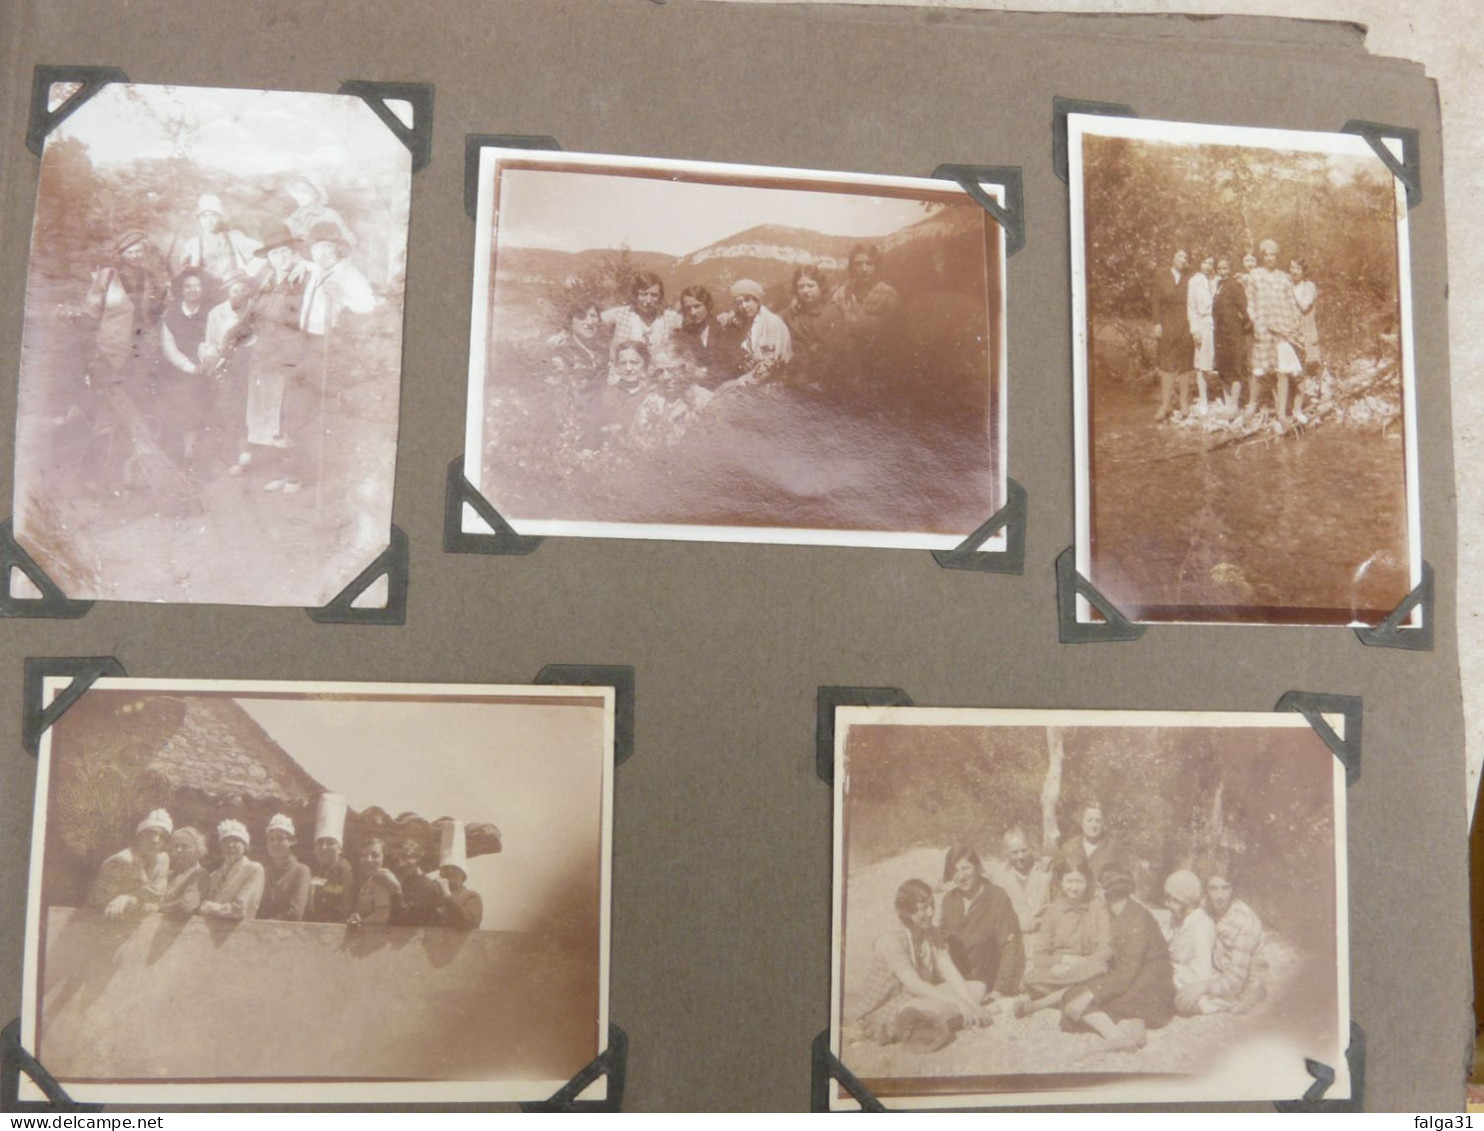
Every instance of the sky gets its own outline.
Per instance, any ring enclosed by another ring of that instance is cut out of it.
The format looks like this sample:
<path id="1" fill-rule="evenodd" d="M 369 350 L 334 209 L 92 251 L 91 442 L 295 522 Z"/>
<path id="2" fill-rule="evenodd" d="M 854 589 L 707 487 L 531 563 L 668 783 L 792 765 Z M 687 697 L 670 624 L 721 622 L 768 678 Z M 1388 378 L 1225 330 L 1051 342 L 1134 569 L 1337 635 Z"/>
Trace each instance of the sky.
<path id="1" fill-rule="evenodd" d="M 344 794 L 353 810 L 379 806 L 393 816 L 408 810 L 431 820 L 445 815 L 468 823 L 489 822 L 501 830 L 503 852 L 470 860 L 469 885 L 484 898 L 484 930 L 529 930 L 568 865 L 587 857 L 596 862 L 602 793 L 603 710 L 582 707 L 514 704 L 344 702 L 311 699 L 238 698 L 237 702 L 283 749 L 328 790 Z M 303 844 L 313 830 L 299 830 Z"/>
<path id="2" fill-rule="evenodd" d="M 74 137 L 88 145 L 91 159 L 99 167 L 117 166 L 143 158 L 168 158 L 176 151 L 166 122 L 181 119 L 190 159 L 229 176 L 255 176 L 347 166 L 358 168 L 369 180 L 410 175 L 410 154 L 360 97 L 228 89 L 109 84 L 60 124 L 47 140 Z"/>
<path id="3" fill-rule="evenodd" d="M 927 217 L 918 200 L 834 192 L 682 183 L 662 179 L 581 172 L 504 169 L 500 189 L 499 240 L 505 245 L 576 252 L 627 244 L 631 249 L 681 256 L 753 227 L 768 224 L 807 229 L 824 234 L 860 238 L 880 238 Z"/>

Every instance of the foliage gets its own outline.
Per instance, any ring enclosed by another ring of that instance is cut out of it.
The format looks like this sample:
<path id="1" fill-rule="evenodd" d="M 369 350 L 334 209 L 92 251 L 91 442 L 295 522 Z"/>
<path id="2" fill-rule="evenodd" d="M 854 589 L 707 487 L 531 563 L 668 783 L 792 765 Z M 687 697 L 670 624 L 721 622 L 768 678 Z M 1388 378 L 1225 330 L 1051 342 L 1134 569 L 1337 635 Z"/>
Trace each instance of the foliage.
<path id="1" fill-rule="evenodd" d="M 1109 829 L 1134 859 L 1141 898 L 1158 901 L 1165 876 L 1184 867 L 1204 873 L 1217 861 L 1238 873 L 1238 892 L 1260 904 L 1260 913 L 1277 927 L 1307 921 L 1333 903 L 1333 756 L 1307 729 L 1080 727 L 1065 730 L 1063 780 L 1056 816 L 1063 841 L 1077 831 L 1080 808 L 1093 799 L 1101 803 Z M 968 843 L 986 859 L 998 855 L 1002 833 L 1017 826 L 1038 844 L 1041 830 L 1041 790 L 1048 766 L 1047 730 L 1041 727 L 880 727 L 853 727 L 848 750 L 848 840 L 854 860 L 865 863 L 917 846 Z"/>
<path id="2" fill-rule="evenodd" d="M 1127 325 L 1148 320 L 1151 279 L 1179 247 L 1189 251 L 1194 270 L 1204 256 L 1229 257 L 1236 272 L 1242 257 L 1268 238 L 1278 241 L 1282 268 L 1294 257 L 1304 257 L 1321 295 L 1315 311 L 1325 354 L 1341 362 L 1376 355 L 1383 335 L 1395 335 L 1399 321 L 1394 183 L 1383 169 L 1321 154 L 1213 145 L 1182 145 L 1117 138 L 1087 137 L 1084 150 L 1085 261 L 1089 316 L 1097 322 Z"/>

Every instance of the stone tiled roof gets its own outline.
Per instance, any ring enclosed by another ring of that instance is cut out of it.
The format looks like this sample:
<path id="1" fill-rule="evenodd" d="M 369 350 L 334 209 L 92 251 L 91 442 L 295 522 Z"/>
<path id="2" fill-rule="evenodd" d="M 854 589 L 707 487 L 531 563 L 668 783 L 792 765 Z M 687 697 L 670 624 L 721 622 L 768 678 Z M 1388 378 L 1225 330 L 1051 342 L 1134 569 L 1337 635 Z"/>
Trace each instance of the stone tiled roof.
<path id="1" fill-rule="evenodd" d="M 175 789 L 190 789 L 218 799 L 240 798 L 244 801 L 276 801 L 290 804 L 311 802 L 326 790 L 258 726 L 236 703 L 229 699 L 186 697 L 182 721 L 149 761 L 149 769 L 159 774 Z"/>

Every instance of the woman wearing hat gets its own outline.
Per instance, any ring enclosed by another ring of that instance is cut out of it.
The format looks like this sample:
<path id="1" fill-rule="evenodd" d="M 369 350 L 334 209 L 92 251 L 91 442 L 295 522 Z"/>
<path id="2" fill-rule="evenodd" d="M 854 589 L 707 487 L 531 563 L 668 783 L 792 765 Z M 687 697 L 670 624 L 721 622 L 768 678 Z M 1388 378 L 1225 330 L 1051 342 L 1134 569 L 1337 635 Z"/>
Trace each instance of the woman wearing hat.
<path id="1" fill-rule="evenodd" d="M 1194 872 L 1182 870 L 1169 875 L 1165 885 L 1165 905 L 1171 916 L 1168 944 L 1178 1005 L 1180 992 L 1190 987 L 1208 983 L 1213 977 L 1213 954 L 1216 943 L 1216 925 L 1202 905 L 1204 895 L 1202 883 Z"/>
<path id="2" fill-rule="evenodd" d="M 296 202 L 297 208 L 285 221 L 285 226 L 295 240 L 308 240 L 311 232 L 317 225 L 330 225 L 338 231 L 340 239 L 353 249 L 357 242 L 353 234 L 339 213 L 328 204 L 328 192 L 318 179 L 309 173 L 292 178 L 285 185 L 285 190 Z"/>
<path id="3" fill-rule="evenodd" d="M 748 360 L 748 372 L 740 379 L 744 382 L 767 380 L 781 374 L 782 369 L 792 360 L 792 339 L 787 323 L 764 304 L 764 291 L 760 284 L 750 279 L 742 279 L 733 284 L 731 289 L 737 325 L 744 333 L 742 344 Z"/>
<path id="4" fill-rule="evenodd" d="M 257 917 L 264 920 L 297 921 L 304 920 L 311 889 L 310 867 L 294 858 L 293 851 L 296 840 L 296 832 L 292 819 L 280 812 L 269 820 L 265 837 L 268 861 L 265 871 L 264 890 Z"/>
<path id="5" fill-rule="evenodd" d="M 232 919 L 255 919 L 263 895 L 265 878 L 263 865 L 246 857 L 249 839 L 245 825 L 236 820 L 224 820 L 217 827 L 218 843 L 224 862 L 212 875 L 207 900 L 200 906 L 202 916 Z"/>
<path id="6" fill-rule="evenodd" d="M 128 229 L 113 242 L 111 261 L 93 272 L 86 305 L 89 314 L 98 320 L 95 355 L 87 373 L 94 387 L 118 384 L 125 379 L 131 366 L 145 356 L 145 337 L 153 328 L 164 309 L 163 288 L 148 265 L 150 246 L 147 234 L 140 229 Z"/>
<path id="7" fill-rule="evenodd" d="M 90 892 L 88 903 L 111 920 L 142 911 L 160 902 L 168 887 L 170 859 L 165 850 L 173 827 L 169 813 L 161 808 L 150 812 L 136 826 L 133 844 L 108 857 L 101 865 Z"/>
<path id="8" fill-rule="evenodd" d="M 228 227 L 223 202 L 217 194 L 203 194 L 197 201 L 197 231 L 180 243 L 176 250 L 173 266 L 177 272 L 187 266 L 202 267 L 214 281 L 223 280 L 235 270 L 255 275 L 262 265 L 262 260 L 253 257 L 260 244 L 237 229 Z"/>
<path id="9" fill-rule="evenodd" d="M 195 913 L 205 901 L 210 882 L 210 874 L 200 862 L 206 853 L 207 845 L 206 836 L 192 826 L 175 829 L 171 835 L 169 846 L 171 873 L 169 885 L 157 909 L 162 913 L 187 916 Z"/>
<path id="10" fill-rule="evenodd" d="M 464 828 L 461 822 L 449 821 L 442 826 L 441 833 L 439 877 L 445 887 L 441 902 L 436 910 L 435 925 L 458 930 L 470 931 L 478 929 L 482 921 L 483 911 L 482 900 L 478 893 L 467 887 L 467 865 Z"/>
<path id="11" fill-rule="evenodd" d="M 1132 898 L 1134 884 L 1131 872 L 1122 862 L 1107 865 L 1100 879 L 1108 911 L 1112 955 L 1109 970 L 1067 989 L 1061 1010 L 1067 1026 L 1083 1025 L 1100 1035 L 1116 1051 L 1132 1051 L 1144 1045 L 1147 1029 L 1163 1028 L 1174 1016 L 1175 988 L 1169 952 L 1158 924 L 1149 911 Z"/>

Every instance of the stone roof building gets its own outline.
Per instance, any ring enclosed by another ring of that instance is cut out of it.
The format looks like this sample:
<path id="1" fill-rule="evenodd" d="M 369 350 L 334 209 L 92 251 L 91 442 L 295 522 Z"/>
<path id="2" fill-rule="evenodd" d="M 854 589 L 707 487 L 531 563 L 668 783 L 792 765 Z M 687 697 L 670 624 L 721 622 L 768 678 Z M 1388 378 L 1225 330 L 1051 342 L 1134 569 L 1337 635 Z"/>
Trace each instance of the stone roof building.
<path id="1" fill-rule="evenodd" d="M 177 827 L 192 825 L 207 833 L 212 848 L 207 866 L 215 866 L 215 826 L 226 817 L 244 821 L 254 839 L 249 855 L 263 858 L 263 831 L 274 812 L 292 816 L 299 831 L 298 855 L 309 863 L 318 797 L 327 791 L 342 792 L 343 785 L 319 783 L 229 695 L 143 693 L 93 689 L 76 702 L 54 726 L 44 898 L 49 904 L 81 904 L 98 863 L 131 841 L 137 821 L 152 808 L 167 808 Z M 441 822 L 454 815 L 396 814 L 374 806 L 347 815 L 344 849 L 351 856 L 371 837 L 418 839 L 426 860 L 437 861 Z M 500 831 L 490 823 L 466 822 L 466 853 L 472 857 L 501 851 Z"/>

